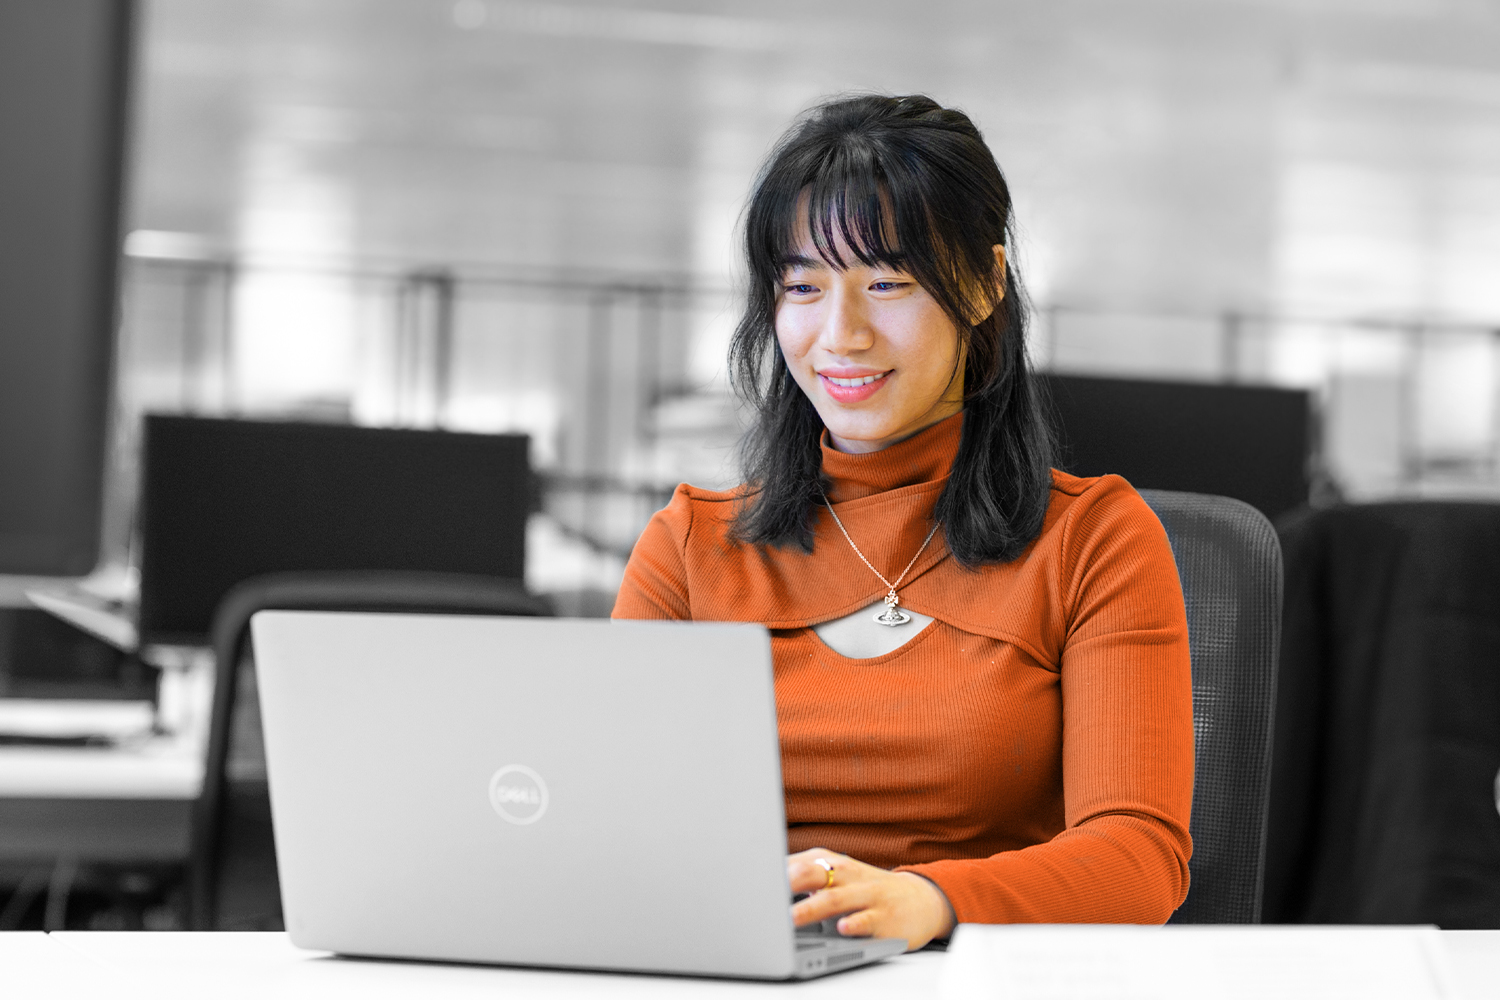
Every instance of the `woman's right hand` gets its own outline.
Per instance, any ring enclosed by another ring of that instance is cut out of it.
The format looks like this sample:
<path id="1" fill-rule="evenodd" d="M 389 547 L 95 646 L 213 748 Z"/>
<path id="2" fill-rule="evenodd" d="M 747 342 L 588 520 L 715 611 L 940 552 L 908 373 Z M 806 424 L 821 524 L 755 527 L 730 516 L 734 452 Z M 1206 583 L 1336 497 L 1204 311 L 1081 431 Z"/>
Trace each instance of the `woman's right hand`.
<path id="1" fill-rule="evenodd" d="M 812 894 L 792 907 L 793 924 L 800 927 L 838 916 L 837 929 L 842 935 L 905 939 L 909 951 L 920 949 L 933 939 L 949 935 L 957 922 L 950 904 L 938 885 L 911 872 L 891 872 L 819 847 L 788 856 L 788 873 L 792 892 Z"/>

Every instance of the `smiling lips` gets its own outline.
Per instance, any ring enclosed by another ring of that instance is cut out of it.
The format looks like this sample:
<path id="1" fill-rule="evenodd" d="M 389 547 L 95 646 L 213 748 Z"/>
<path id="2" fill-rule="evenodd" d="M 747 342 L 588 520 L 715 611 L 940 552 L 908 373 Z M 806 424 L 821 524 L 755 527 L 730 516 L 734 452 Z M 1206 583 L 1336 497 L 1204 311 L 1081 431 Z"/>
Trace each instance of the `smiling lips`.
<path id="1" fill-rule="evenodd" d="M 843 403 L 855 403 L 870 398 L 884 386 L 887 377 L 892 370 L 880 372 L 849 372 L 833 370 L 826 372 L 817 372 L 825 390 L 833 400 Z"/>

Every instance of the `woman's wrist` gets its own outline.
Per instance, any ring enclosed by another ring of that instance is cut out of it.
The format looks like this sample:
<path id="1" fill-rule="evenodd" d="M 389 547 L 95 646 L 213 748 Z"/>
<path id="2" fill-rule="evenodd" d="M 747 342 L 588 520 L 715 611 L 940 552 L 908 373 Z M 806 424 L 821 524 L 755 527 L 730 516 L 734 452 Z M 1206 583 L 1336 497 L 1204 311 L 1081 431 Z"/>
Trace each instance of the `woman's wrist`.
<path id="1" fill-rule="evenodd" d="M 946 894 L 936 882 L 917 872 L 911 871 L 903 871 L 896 874 L 914 879 L 928 891 L 924 894 L 931 904 L 931 919 L 928 926 L 934 930 L 929 937 L 930 941 L 949 938 L 957 924 L 956 914 Z"/>

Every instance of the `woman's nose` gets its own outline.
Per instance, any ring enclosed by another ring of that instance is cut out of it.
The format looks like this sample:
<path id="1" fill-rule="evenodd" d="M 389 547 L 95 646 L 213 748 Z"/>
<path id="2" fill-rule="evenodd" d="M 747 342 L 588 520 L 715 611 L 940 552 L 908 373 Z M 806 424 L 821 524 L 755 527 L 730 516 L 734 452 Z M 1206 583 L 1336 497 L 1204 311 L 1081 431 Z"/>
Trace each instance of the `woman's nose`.
<path id="1" fill-rule="evenodd" d="M 838 355 L 848 355 L 869 349 L 874 344 L 875 336 L 870 316 L 857 295 L 836 293 L 832 297 L 826 314 L 822 339 L 824 348 Z"/>

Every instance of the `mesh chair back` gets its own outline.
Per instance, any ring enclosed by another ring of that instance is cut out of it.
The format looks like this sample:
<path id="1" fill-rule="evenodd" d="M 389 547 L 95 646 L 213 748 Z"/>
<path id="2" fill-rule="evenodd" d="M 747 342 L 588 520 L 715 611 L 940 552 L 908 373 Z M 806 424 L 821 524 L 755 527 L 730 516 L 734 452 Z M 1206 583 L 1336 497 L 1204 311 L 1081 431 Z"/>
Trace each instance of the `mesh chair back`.
<path id="1" fill-rule="evenodd" d="M 262 771 L 258 779 L 236 780 L 230 773 L 236 740 L 252 744 L 250 756 L 259 756 L 260 731 L 252 662 L 248 658 L 250 616 L 260 610 L 378 611 L 538 616 L 552 613 L 542 601 L 526 593 L 517 581 L 464 574 L 362 571 L 271 574 L 246 580 L 228 592 L 217 607 L 211 632 L 216 676 L 203 789 L 194 808 L 189 873 L 189 926 L 197 930 L 277 930 L 281 921 L 279 889 L 267 791 Z"/>
<path id="2" fill-rule="evenodd" d="M 1282 581 L 1281 549 L 1274 528 L 1253 506 L 1226 497 L 1142 489 L 1141 494 L 1166 528 L 1179 572 L 1189 626 L 1194 707 L 1195 780 L 1191 827 L 1193 842 L 1190 892 L 1171 920 L 1175 923 L 1259 923 L 1264 864 L 1276 668 L 1279 645 Z"/>

